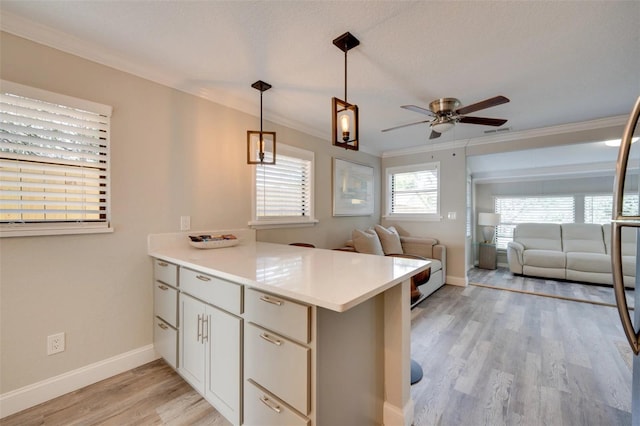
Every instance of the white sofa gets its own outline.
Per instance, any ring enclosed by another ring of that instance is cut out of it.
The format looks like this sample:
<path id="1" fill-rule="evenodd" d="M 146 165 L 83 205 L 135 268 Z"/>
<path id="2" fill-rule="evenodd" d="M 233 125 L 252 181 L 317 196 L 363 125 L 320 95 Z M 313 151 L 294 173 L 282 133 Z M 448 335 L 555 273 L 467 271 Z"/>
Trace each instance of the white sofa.
<path id="1" fill-rule="evenodd" d="M 524 223 L 517 225 L 514 231 L 513 241 L 508 243 L 507 252 L 508 264 L 512 273 L 525 275 L 592 283 L 613 285 L 611 261 L 611 226 L 594 224 L 564 224 Z M 625 286 L 631 288 L 635 287 L 636 234 L 634 229 L 624 228 L 622 234 L 623 273 Z"/>

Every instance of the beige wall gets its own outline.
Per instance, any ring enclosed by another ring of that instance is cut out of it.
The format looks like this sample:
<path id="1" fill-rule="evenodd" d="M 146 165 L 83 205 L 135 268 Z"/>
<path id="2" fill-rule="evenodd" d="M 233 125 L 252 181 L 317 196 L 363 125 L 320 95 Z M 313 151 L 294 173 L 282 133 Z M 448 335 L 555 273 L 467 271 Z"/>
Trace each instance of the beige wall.
<path id="1" fill-rule="evenodd" d="M 382 176 L 387 167 L 434 162 L 440 162 L 440 210 L 441 220 L 432 222 L 382 220 L 387 226 L 394 225 L 402 235 L 423 236 L 436 238 L 447 247 L 447 275 L 446 280 L 447 284 L 465 285 L 466 281 L 465 254 L 466 234 L 466 160 L 464 148 L 458 148 L 407 155 L 382 158 Z M 448 219 L 448 212 L 456 212 L 456 220 Z M 381 193 L 385 193 L 385 187 Z"/>
<path id="2" fill-rule="evenodd" d="M 0 78 L 113 106 L 111 143 L 112 167 L 112 216 L 115 233 L 94 235 L 6 238 L 0 240 L 0 394 L 150 344 L 152 340 L 151 262 L 146 255 L 146 238 L 149 233 L 174 232 L 178 230 L 180 215 L 191 215 L 193 230 L 246 227 L 251 215 L 251 166 L 246 165 L 246 131 L 258 125 L 257 118 L 110 68 L 1 32 Z M 266 123 L 265 128 L 277 131 L 279 142 L 313 150 L 316 155 L 316 215 L 320 222 L 316 227 L 258 232 L 258 239 L 279 242 L 305 241 L 327 248 L 340 246 L 349 236 L 353 227 L 363 228 L 379 221 L 379 202 L 372 217 L 336 218 L 331 217 L 331 157 L 335 156 L 375 166 L 379 189 L 380 158 L 360 152 L 348 152 L 331 146 L 330 142 L 279 126 Z M 46 335 L 67 332 L 67 351 L 53 356 L 46 356 Z"/>

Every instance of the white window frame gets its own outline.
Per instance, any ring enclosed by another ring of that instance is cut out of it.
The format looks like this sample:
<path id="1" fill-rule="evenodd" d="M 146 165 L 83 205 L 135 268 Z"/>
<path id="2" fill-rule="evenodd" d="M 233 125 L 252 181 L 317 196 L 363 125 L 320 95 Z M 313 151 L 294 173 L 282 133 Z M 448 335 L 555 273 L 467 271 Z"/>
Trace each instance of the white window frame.
<path id="1" fill-rule="evenodd" d="M 106 149 L 104 172 L 105 176 L 105 194 L 99 197 L 104 200 L 105 206 L 104 214 L 106 219 L 98 221 L 79 221 L 65 220 L 55 221 L 46 219 L 39 222 L 14 222 L 0 223 L 0 237 L 10 237 L 33 236 L 102 233 L 114 232 L 111 226 L 111 213 L 110 150 L 110 119 L 113 107 L 93 102 L 39 89 L 0 79 L 1 93 L 10 93 L 15 95 L 86 111 L 104 116 L 106 123 L 105 141 Z"/>
<path id="2" fill-rule="evenodd" d="M 319 222 L 315 217 L 315 153 L 311 151 L 283 144 L 278 144 L 275 165 L 258 165 L 252 166 L 251 180 L 252 196 L 252 219 L 248 225 L 254 229 L 265 229 L 295 227 L 313 226 Z M 257 182 L 257 174 L 262 167 L 278 167 L 278 156 L 285 156 L 310 161 L 309 192 L 310 190 L 309 198 L 310 204 L 308 208 L 309 216 L 287 216 L 272 218 L 259 218 L 257 215 L 257 192 L 256 188 Z"/>
<path id="3" fill-rule="evenodd" d="M 386 193 L 386 205 L 384 218 L 394 220 L 400 221 L 404 220 L 409 221 L 440 221 L 441 217 L 440 213 L 441 197 L 440 162 L 432 162 L 402 166 L 389 167 L 385 169 Z M 416 214 L 396 213 L 392 212 L 392 179 L 394 174 L 401 173 L 420 172 L 418 171 L 436 170 L 437 182 L 437 205 L 435 213 Z"/>

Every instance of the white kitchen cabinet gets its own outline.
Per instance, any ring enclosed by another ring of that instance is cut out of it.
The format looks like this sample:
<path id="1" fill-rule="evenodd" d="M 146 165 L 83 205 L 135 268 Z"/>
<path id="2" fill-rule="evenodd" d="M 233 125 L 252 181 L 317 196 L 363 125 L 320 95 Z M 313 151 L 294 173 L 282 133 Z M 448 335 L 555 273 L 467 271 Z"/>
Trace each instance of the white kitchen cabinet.
<path id="1" fill-rule="evenodd" d="M 154 296 L 154 346 L 157 353 L 170 365 L 175 368 L 177 367 L 178 351 L 178 333 L 177 329 L 178 323 L 178 305 L 177 274 L 178 266 L 174 264 L 157 259 L 154 259 L 154 288 L 153 292 Z"/>
<path id="2" fill-rule="evenodd" d="M 217 409 L 228 420 L 237 425 L 241 424 L 241 395 L 240 386 L 241 382 L 242 336 L 242 319 L 192 297 L 185 293 L 180 293 L 180 360 L 179 373 Z"/>

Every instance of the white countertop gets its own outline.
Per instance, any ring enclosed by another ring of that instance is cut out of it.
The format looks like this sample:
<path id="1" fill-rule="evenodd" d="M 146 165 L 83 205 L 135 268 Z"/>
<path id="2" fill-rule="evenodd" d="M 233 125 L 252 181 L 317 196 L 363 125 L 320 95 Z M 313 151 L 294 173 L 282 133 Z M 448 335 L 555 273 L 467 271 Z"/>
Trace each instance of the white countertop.
<path id="1" fill-rule="evenodd" d="M 205 273 L 306 303 L 339 312 L 345 311 L 426 269 L 431 262 L 427 261 L 301 247 L 252 241 L 248 238 L 242 238 L 238 246 L 206 250 L 190 247 L 185 234 L 182 239 L 174 238 L 174 244 L 152 244 L 150 239 L 148 255 Z"/>

